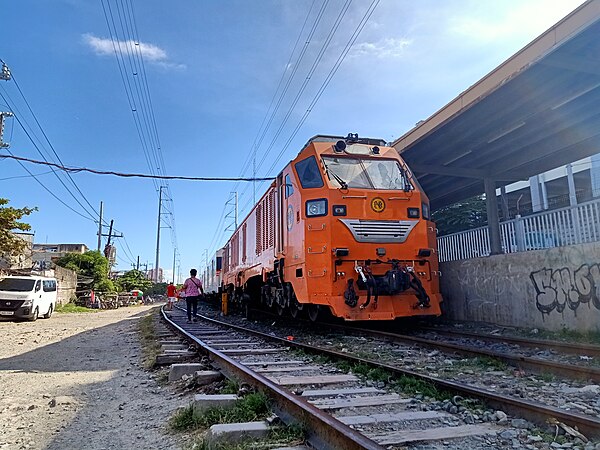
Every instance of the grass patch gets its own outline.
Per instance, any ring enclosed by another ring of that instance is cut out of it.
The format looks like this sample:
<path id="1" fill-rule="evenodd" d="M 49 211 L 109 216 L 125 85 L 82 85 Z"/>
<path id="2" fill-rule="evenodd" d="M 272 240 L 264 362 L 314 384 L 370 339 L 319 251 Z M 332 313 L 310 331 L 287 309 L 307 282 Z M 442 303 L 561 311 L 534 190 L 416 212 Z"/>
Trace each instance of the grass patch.
<path id="1" fill-rule="evenodd" d="M 234 380 L 226 379 L 223 386 L 220 390 L 219 392 L 222 394 L 236 394 L 238 393 L 240 388 L 238 383 Z"/>
<path id="2" fill-rule="evenodd" d="M 522 335 L 530 338 L 550 340 L 555 340 L 576 343 L 584 343 L 600 345 L 600 332 L 594 331 L 580 332 L 564 328 L 559 331 L 555 332 L 540 329 L 537 334 L 532 334 L 530 330 L 525 330 L 521 329 L 518 333 Z"/>
<path id="3" fill-rule="evenodd" d="M 85 307 L 76 305 L 73 303 L 67 303 L 63 305 L 57 305 L 55 311 L 55 312 L 60 313 L 88 313 L 97 312 L 100 310 L 96 309 L 87 308 Z"/>
<path id="4" fill-rule="evenodd" d="M 195 413 L 192 406 L 187 407 L 178 411 L 169 421 L 171 428 L 177 431 L 190 431 L 208 428 L 215 424 L 219 424 L 256 421 L 266 418 L 270 410 L 267 397 L 261 393 L 251 393 L 240 399 L 231 407 L 225 408 L 210 408 L 200 413 Z"/>
<path id="5" fill-rule="evenodd" d="M 161 347 L 156 337 L 155 330 L 154 316 L 156 312 L 152 311 L 141 319 L 138 327 L 140 334 L 142 344 L 143 364 L 146 369 L 149 369 L 153 367 L 156 361 L 156 356 L 161 353 Z"/>
<path id="6" fill-rule="evenodd" d="M 506 370 L 508 366 L 505 362 L 495 358 L 484 356 L 483 357 L 467 358 L 459 361 L 453 364 L 455 366 L 461 368 L 467 368 L 469 367 L 483 369 Z"/>
<path id="7" fill-rule="evenodd" d="M 395 388 L 406 394 L 411 395 L 421 394 L 425 396 L 433 398 L 437 400 L 444 400 L 452 398 L 452 394 L 446 391 L 438 389 L 435 385 L 426 381 L 412 377 L 404 375 L 394 380 L 392 387 Z"/>
<path id="8" fill-rule="evenodd" d="M 262 440 L 250 439 L 236 444 L 228 443 L 223 443 L 219 445 L 209 447 L 208 444 L 204 439 L 194 444 L 191 448 L 194 450 L 248 450 L 271 449 L 277 447 L 288 447 L 302 445 L 305 441 L 305 431 L 302 427 L 295 425 L 289 426 L 277 426 L 270 429 L 267 438 Z"/>

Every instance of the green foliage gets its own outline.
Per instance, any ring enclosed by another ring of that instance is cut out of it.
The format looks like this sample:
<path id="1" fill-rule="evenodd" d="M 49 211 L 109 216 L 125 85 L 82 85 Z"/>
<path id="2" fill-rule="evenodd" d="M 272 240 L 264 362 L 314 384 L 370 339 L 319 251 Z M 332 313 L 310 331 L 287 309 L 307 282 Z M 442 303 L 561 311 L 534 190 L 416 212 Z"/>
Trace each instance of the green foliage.
<path id="1" fill-rule="evenodd" d="M 144 273 L 138 270 L 133 269 L 127 272 L 121 277 L 116 280 L 117 286 L 120 292 L 128 292 L 132 290 L 137 289 L 142 291 L 147 294 L 152 285 L 152 282 L 146 278 Z"/>
<path id="2" fill-rule="evenodd" d="M 476 228 L 487 225 L 487 217 L 486 200 L 481 196 L 477 196 L 442 208 L 437 210 L 432 213 L 432 219 L 435 223 L 439 231 L 439 235 L 445 235 L 457 232 Z"/>
<path id="3" fill-rule="evenodd" d="M 237 394 L 239 391 L 239 385 L 236 381 L 228 379 L 227 379 L 222 387 L 219 392 L 222 394 Z"/>
<path id="4" fill-rule="evenodd" d="M 68 304 L 61 305 L 57 305 L 55 311 L 55 312 L 60 313 L 75 313 L 86 312 L 84 313 L 93 312 L 98 312 L 98 310 L 96 309 L 92 309 L 81 306 L 76 305 L 73 303 L 66 303 Z"/>
<path id="5" fill-rule="evenodd" d="M 28 224 L 20 221 L 21 217 L 28 215 L 37 210 L 37 208 L 16 208 L 5 206 L 9 203 L 9 199 L 0 198 L 0 255 L 13 256 L 19 256 L 26 246 L 26 242 L 10 231 L 29 231 L 32 227 Z"/>
<path id="6" fill-rule="evenodd" d="M 434 385 L 424 380 L 408 376 L 402 376 L 394 380 L 394 385 L 400 389 L 403 392 L 409 395 L 421 394 L 425 396 L 441 400 L 452 398 L 452 395 L 446 391 L 440 390 Z"/>
<path id="7" fill-rule="evenodd" d="M 216 424 L 243 422 L 249 422 L 264 419 L 269 412 L 268 398 L 262 393 L 251 393 L 238 400 L 232 407 L 224 408 L 210 408 L 199 414 L 195 413 L 192 406 L 187 407 L 180 410 L 170 419 L 170 426 L 174 429 L 180 431 L 200 429 L 204 429 Z"/>
<path id="8" fill-rule="evenodd" d="M 93 279 L 92 289 L 103 292 L 115 292 L 114 284 L 108 279 L 109 265 L 108 259 L 102 255 L 99 251 L 89 251 L 85 253 L 68 253 L 64 256 L 56 260 L 56 265 L 75 271 L 80 276 L 89 277 Z"/>
<path id="9" fill-rule="evenodd" d="M 167 287 L 168 283 L 155 283 L 148 289 L 143 290 L 145 294 L 150 295 L 166 295 L 167 293 Z"/>

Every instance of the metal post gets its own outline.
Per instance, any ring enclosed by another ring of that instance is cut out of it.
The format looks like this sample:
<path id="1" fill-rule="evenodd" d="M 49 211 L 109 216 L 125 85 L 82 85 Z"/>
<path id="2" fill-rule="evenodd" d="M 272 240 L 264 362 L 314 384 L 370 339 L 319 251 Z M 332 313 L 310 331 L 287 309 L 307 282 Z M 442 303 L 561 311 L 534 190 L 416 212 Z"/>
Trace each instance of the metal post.
<path id="1" fill-rule="evenodd" d="M 525 238 L 525 234 L 524 221 L 518 213 L 515 217 L 514 228 L 515 226 L 515 231 L 516 251 L 526 251 Z"/>
<path id="2" fill-rule="evenodd" d="M 490 247 L 490 255 L 503 254 L 501 243 L 499 221 L 495 182 L 492 178 L 485 178 L 484 182 L 486 198 L 487 213 Z"/>
<path id="3" fill-rule="evenodd" d="M 97 246 L 97 250 L 100 251 L 101 247 L 102 228 L 103 212 L 103 203 L 102 201 L 100 202 L 99 219 L 98 239 Z"/>
<path id="4" fill-rule="evenodd" d="M 159 191 L 159 199 L 157 227 L 157 233 L 156 254 L 155 261 L 154 282 L 158 282 L 159 277 L 158 274 L 159 260 L 160 240 L 161 218 L 162 198 L 162 194 L 163 186 L 160 186 Z"/>

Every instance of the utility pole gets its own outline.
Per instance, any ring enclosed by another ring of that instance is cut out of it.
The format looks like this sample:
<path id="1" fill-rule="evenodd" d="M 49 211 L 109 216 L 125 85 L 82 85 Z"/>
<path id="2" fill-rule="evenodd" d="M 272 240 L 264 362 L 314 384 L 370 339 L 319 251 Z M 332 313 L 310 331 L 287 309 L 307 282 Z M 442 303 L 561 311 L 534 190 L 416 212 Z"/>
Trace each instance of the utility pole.
<path id="1" fill-rule="evenodd" d="M 102 230 L 103 210 L 103 203 L 101 200 L 100 204 L 99 215 L 99 224 L 98 235 L 97 250 L 100 251 L 101 247 Z"/>
<path id="2" fill-rule="evenodd" d="M 173 281 L 173 284 L 175 284 L 175 278 L 176 260 L 176 248 L 174 248 L 173 253 L 173 273 L 172 277 Z"/>
<path id="3" fill-rule="evenodd" d="M 161 221 L 162 203 L 162 194 L 163 186 L 160 186 L 159 191 L 159 199 L 157 227 L 157 236 L 156 253 L 155 264 L 154 281 L 157 282 L 159 281 L 158 271 L 159 263 L 160 238 Z"/>
<path id="4" fill-rule="evenodd" d="M 8 117 L 12 117 L 14 113 L 8 112 L 0 112 L 0 148 L 7 148 L 11 145 L 7 142 L 4 142 L 3 137 L 5 125 L 5 118 Z"/>
<path id="5" fill-rule="evenodd" d="M 138 272 L 140 268 L 140 258 L 138 254 L 137 258 L 137 262 L 136 269 Z"/>
<path id="6" fill-rule="evenodd" d="M 235 229 L 237 229 L 238 225 L 238 194 L 236 190 L 235 195 Z"/>
<path id="7" fill-rule="evenodd" d="M 4 142 L 3 139 L 4 126 L 5 122 L 5 117 L 12 117 L 14 113 L 10 112 L 0 112 L 0 148 L 9 148 L 9 143 Z M 5 63 L 2 60 L 2 66 L 0 72 L 0 80 L 8 81 L 11 80 L 11 76 L 10 71 Z"/>

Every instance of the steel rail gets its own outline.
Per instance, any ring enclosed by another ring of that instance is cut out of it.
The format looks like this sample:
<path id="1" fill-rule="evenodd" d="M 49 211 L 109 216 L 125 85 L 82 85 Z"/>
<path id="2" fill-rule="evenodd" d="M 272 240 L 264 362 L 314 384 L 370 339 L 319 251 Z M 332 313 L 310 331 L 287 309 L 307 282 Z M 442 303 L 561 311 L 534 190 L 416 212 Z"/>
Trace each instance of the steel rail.
<path id="1" fill-rule="evenodd" d="M 581 343 L 574 343 L 552 340 L 536 339 L 522 338 L 510 336 L 486 334 L 482 334 L 474 332 L 464 331 L 459 331 L 444 329 L 439 329 L 431 327 L 419 327 L 419 330 L 431 331 L 439 334 L 462 337 L 466 337 L 497 342 L 502 342 L 530 347 L 537 347 L 542 349 L 559 350 L 565 353 L 571 353 L 577 355 L 585 354 L 587 355 L 600 356 L 600 346 L 591 344 Z M 356 329 L 363 329 L 359 327 Z"/>
<path id="2" fill-rule="evenodd" d="M 327 323 L 327 327 L 346 332 L 351 331 L 389 340 L 395 342 L 406 342 L 457 353 L 467 356 L 474 357 L 483 356 L 497 359 L 517 368 L 529 370 L 536 373 L 549 373 L 573 379 L 600 382 L 600 368 L 565 363 L 533 357 L 514 355 L 508 353 L 489 350 L 457 344 L 449 343 L 413 336 L 359 327 Z M 588 345 L 582 348 L 595 349 L 600 353 L 600 347 Z M 299 319 L 305 323 L 314 327 L 314 322 Z M 524 340 L 525 345 L 531 342 Z M 272 313 L 267 313 L 272 316 L 277 316 Z M 433 328 L 425 328 L 432 330 L 438 331 Z M 462 332 L 456 332 L 458 336 Z M 514 338 L 516 344 L 518 339 Z M 547 347 L 553 349 L 552 345 Z M 478 337 L 477 333 L 472 333 Z"/>
<path id="3" fill-rule="evenodd" d="M 266 333 L 223 322 L 197 313 L 196 315 L 206 321 L 260 337 L 269 340 L 286 344 L 303 350 L 310 353 L 314 353 L 354 362 L 366 364 L 372 367 L 385 369 L 397 375 L 416 378 L 430 383 L 438 388 L 477 398 L 485 402 L 490 406 L 523 417 L 540 426 L 547 425 L 547 419 L 555 418 L 572 427 L 576 426 L 578 430 L 588 437 L 600 438 L 600 419 L 576 412 L 571 412 L 555 407 L 528 400 L 516 398 L 477 387 L 426 375 L 410 370 L 368 359 L 324 348 L 289 340 L 283 337 L 273 336 Z"/>
<path id="4" fill-rule="evenodd" d="M 274 408 L 278 415 L 286 422 L 293 421 L 305 425 L 309 443 L 317 448 L 336 450 L 341 449 L 356 450 L 360 449 L 379 450 L 384 450 L 385 448 L 341 422 L 329 414 L 311 404 L 302 398 L 284 389 L 264 376 L 252 370 L 210 346 L 194 335 L 184 329 L 169 318 L 163 308 L 161 308 L 162 317 L 168 323 L 170 327 L 202 349 L 207 354 L 214 365 L 227 375 L 235 379 L 248 383 L 266 395 L 274 401 Z M 231 328 L 231 325 L 223 322 L 214 321 L 201 315 L 197 315 L 200 319 Z M 240 327 L 238 331 L 247 331 Z"/>
<path id="5" fill-rule="evenodd" d="M 600 382 L 600 369 L 593 367 L 570 364 L 538 358 L 526 356 L 514 355 L 507 353 L 444 342 L 418 337 L 382 331 L 353 327 L 348 327 L 340 325 L 333 325 L 332 328 L 337 328 L 341 330 L 351 330 L 374 337 L 379 337 L 396 342 L 413 343 L 433 348 L 456 352 L 468 356 L 484 356 L 497 359 L 505 362 L 518 368 L 530 370 L 539 373 L 550 373 L 574 379 L 585 380 L 591 380 L 595 382 Z"/>

